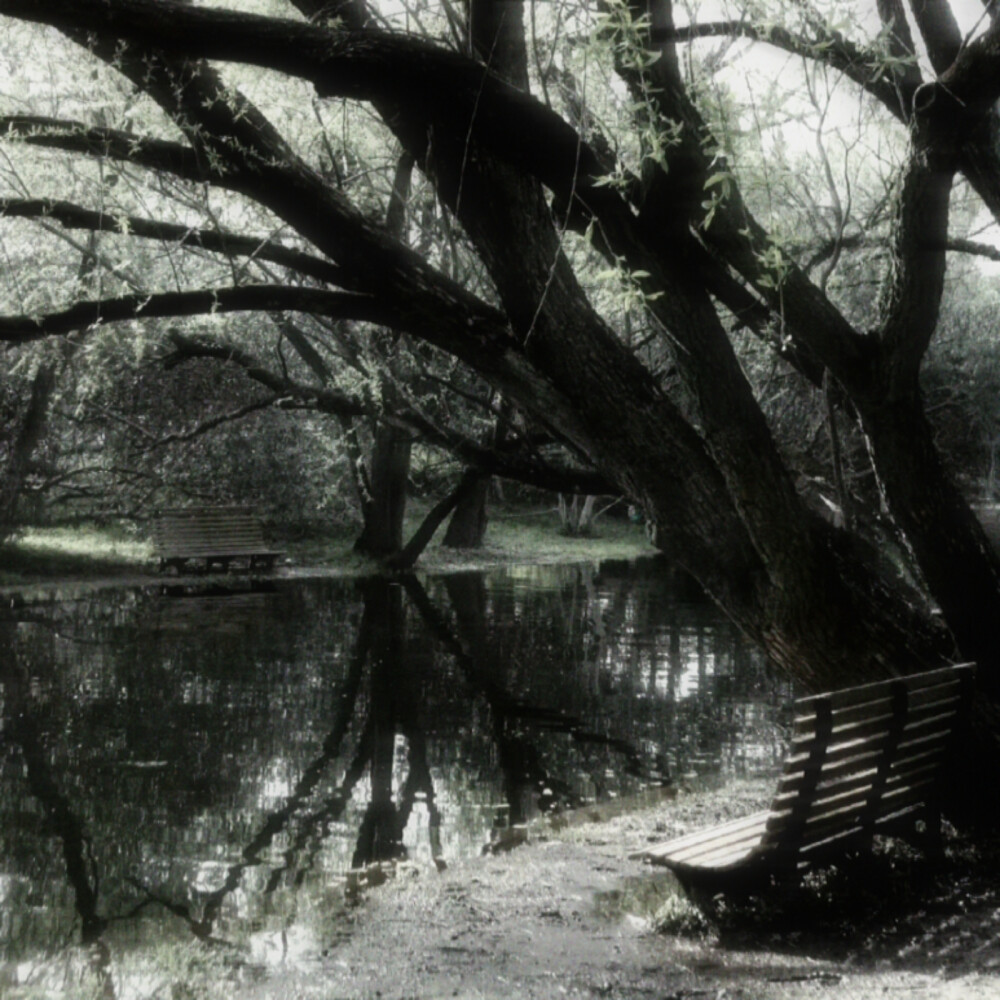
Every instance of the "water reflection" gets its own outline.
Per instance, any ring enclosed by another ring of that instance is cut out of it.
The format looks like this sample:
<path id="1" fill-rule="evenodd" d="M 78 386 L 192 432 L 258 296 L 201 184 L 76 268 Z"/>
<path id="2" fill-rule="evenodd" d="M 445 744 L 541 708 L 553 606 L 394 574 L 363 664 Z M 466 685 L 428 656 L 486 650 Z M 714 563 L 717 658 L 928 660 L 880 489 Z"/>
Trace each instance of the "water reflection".
<path id="1" fill-rule="evenodd" d="M 174 942 L 197 940 L 265 958 L 326 947 L 336 939 L 355 879 L 345 880 L 348 870 L 400 858 L 441 865 L 501 841 L 504 832 L 547 812 L 635 792 L 694 774 L 728 776 L 774 770 L 781 757 L 780 707 L 788 698 L 728 623 L 652 563 L 629 566 L 536 568 L 418 580 L 284 583 L 252 592 L 131 590 L 23 609 L 0 623 L 0 948 L 0 987 L 20 988 L 30 981 L 67 996 L 65 963 L 55 985 L 50 957 L 79 944 L 78 975 L 105 998 L 122 991 L 124 955 L 134 962 Z"/>

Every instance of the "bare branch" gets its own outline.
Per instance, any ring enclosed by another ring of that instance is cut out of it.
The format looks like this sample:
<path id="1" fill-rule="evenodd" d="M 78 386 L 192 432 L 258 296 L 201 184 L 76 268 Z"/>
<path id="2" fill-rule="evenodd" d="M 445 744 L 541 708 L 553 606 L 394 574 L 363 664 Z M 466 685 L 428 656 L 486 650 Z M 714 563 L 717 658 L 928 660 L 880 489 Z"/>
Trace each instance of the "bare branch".
<path id="1" fill-rule="evenodd" d="M 427 442 L 449 451 L 460 461 L 481 471 L 546 489 L 587 493 L 617 493 L 617 489 L 604 477 L 590 470 L 569 468 L 516 453 L 514 444 L 507 448 L 489 447 L 453 428 L 444 428 L 428 419 L 413 407 L 403 404 L 391 413 L 379 413 L 383 418 L 416 432 Z M 185 337 L 174 331 L 171 336 L 174 352 L 163 359 L 165 365 L 172 367 L 192 359 L 209 358 L 236 365 L 251 379 L 268 388 L 284 401 L 278 405 L 299 406 L 343 418 L 375 414 L 376 407 L 364 399 L 329 388 L 319 388 L 299 383 L 262 366 L 258 359 L 229 342 L 215 342 Z"/>
<path id="2" fill-rule="evenodd" d="M 147 169 L 165 171 L 187 180 L 198 181 L 219 179 L 219 175 L 197 156 L 195 150 L 181 143 L 144 136 L 121 130 L 91 126 L 77 121 L 40 116 L 14 115 L 0 117 L 0 133 L 30 145 L 73 152 L 130 163 Z"/>
<path id="3" fill-rule="evenodd" d="M 184 431 L 178 431 L 157 439 L 146 446 L 146 450 L 152 450 L 162 448 L 175 443 L 187 442 L 197 438 L 225 424 L 235 422 L 243 419 L 250 414 L 274 407 L 280 400 L 280 396 L 274 395 L 264 399 L 258 400 L 228 412 L 211 417 Z"/>
<path id="4" fill-rule="evenodd" d="M 115 233 L 120 235 L 147 238 L 229 255 L 247 256 L 269 261 L 329 284 L 339 285 L 344 274 L 338 265 L 310 254 L 287 247 L 271 240 L 262 240 L 221 230 L 200 229 L 128 215 L 119 215 L 93 210 L 62 200 L 0 198 L 0 216 L 52 220 L 66 228 Z"/>
<path id="5" fill-rule="evenodd" d="M 588 198 L 603 201 L 618 197 L 603 187 L 586 183 L 606 175 L 608 167 L 563 119 L 522 91 L 495 76 L 473 60 L 423 40 L 374 29 L 348 31 L 218 9 L 195 7 L 169 0 L 0 0 L 0 13 L 55 26 L 75 37 L 82 32 L 102 32 L 184 60 L 200 58 L 236 61 L 272 69 L 312 82 L 320 96 L 392 102 L 420 120 L 439 123 L 458 135 L 465 135 L 513 164 L 536 174 L 547 184 L 563 190 L 569 178 L 579 174 Z M 260 142 L 245 149 L 255 152 Z"/>
<path id="6" fill-rule="evenodd" d="M 911 93 L 922 83 L 922 77 L 915 56 L 916 50 L 903 5 L 903 0 L 877 0 L 877 7 L 880 19 L 887 37 L 889 53 L 897 62 L 897 66 L 892 70 L 892 75 L 906 92 Z M 902 92 L 900 98 L 901 104 L 904 100 Z"/>
<path id="7" fill-rule="evenodd" d="M 982 257 L 994 261 L 1000 261 L 1000 249 L 995 246 L 968 239 L 948 239 L 944 248 L 949 251 L 958 252 Z"/>
<path id="8" fill-rule="evenodd" d="M 107 323 L 149 318 L 191 316 L 244 311 L 303 311 L 332 317 L 362 320 L 393 327 L 401 326 L 400 317 L 383 307 L 371 296 L 299 287 L 264 285 L 248 285 L 188 291 L 155 293 L 151 295 L 131 295 L 110 299 L 81 301 L 63 310 L 37 316 L 26 314 L 0 317 L 0 342 L 26 343 L 56 335 L 88 330 Z"/>
<path id="9" fill-rule="evenodd" d="M 825 28 L 816 20 L 810 22 L 811 36 L 798 35 L 778 25 L 759 26 L 741 19 L 710 22 L 677 27 L 667 31 L 651 32 L 654 41 L 687 41 L 716 36 L 741 37 L 769 44 L 788 52 L 826 65 L 839 71 L 877 99 L 898 119 L 905 120 L 909 117 L 909 105 L 912 98 L 912 80 L 904 80 L 902 89 L 898 89 L 882 71 L 883 58 L 881 53 L 861 48 L 838 32 Z"/>
<path id="10" fill-rule="evenodd" d="M 162 359 L 165 367 L 171 368 L 194 358 L 209 358 L 236 365 L 251 379 L 271 390 L 276 398 L 287 399 L 325 413 L 345 417 L 367 415 L 372 409 L 362 398 L 328 387 L 318 388 L 301 384 L 282 374 L 278 374 L 262 365 L 259 360 L 233 343 L 186 337 L 173 330 L 170 338 L 175 351 Z"/>

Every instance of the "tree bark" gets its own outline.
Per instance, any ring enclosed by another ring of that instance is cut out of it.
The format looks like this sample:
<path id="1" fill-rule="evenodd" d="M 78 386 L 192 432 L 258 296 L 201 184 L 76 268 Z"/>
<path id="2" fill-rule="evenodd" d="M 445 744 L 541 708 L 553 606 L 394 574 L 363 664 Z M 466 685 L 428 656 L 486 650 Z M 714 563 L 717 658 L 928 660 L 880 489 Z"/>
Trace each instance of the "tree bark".
<path id="1" fill-rule="evenodd" d="M 371 454 L 369 476 L 371 495 L 362 500 L 363 530 L 353 546 L 356 552 L 377 558 L 383 558 L 398 552 L 402 547 L 412 440 L 410 434 L 383 420 L 376 427 Z"/>
<path id="2" fill-rule="evenodd" d="M 957 644 L 956 656 L 978 662 L 978 687 L 1000 702 L 1000 649 L 996 640 L 1000 611 L 1000 559 L 968 503 L 944 468 L 918 394 L 889 401 L 861 415 L 870 454 L 890 513 L 901 528 L 924 577 Z"/>
<path id="3" fill-rule="evenodd" d="M 481 475 L 474 486 L 459 499 L 441 545 L 453 548 L 479 548 L 483 543 L 487 529 L 488 519 L 487 501 L 493 479 L 488 475 Z M 500 412 L 488 437 L 487 445 L 495 451 L 502 447 L 507 438 L 510 425 L 510 405 L 506 399 L 501 399 Z"/>
<path id="4" fill-rule="evenodd" d="M 487 503 L 490 481 L 490 476 L 479 474 L 475 476 L 475 482 L 467 492 L 463 493 L 455 507 L 447 530 L 441 543 L 444 547 L 463 549 L 472 549 L 481 547 L 485 537 L 488 522 Z"/>
<path id="5" fill-rule="evenodd" d="M 21 500 L 34 453 L 45 431 L 50 403 L 56 384 L 56 367 L 52 364 L 42 364 L 34 375 L 23 414 L 10 442 L 7 460 L 0 472 L 0 542 L 9 537 L 18 525 L 18 507 Z"/>
<path id="6" fill-rule="evenodd" d="M 438 527 L 467 494 L 474 490 L 482 475 L 478 471 L 470 469 L 465 472 L 457 487 L 447 496 L 433 506 L 404 548 L 388 556 L 384 561 L 386 568 L 397 570 L 410 570 L 419 556 L 430 542 Z"/>

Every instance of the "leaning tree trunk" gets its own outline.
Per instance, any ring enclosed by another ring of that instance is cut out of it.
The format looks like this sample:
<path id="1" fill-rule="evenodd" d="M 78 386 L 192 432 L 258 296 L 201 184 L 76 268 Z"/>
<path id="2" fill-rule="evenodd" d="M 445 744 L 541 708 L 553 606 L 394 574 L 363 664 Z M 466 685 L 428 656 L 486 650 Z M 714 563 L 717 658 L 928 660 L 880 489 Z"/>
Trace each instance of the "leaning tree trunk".
<path id="1" fill-rule="evenodd" d="M 537 401 L 525 407 L 555 428 L 641 506 L 656 528 L 656 543 L 699 581 L 730 617 L 806 690 L 822 690 L 940 664 L 950 651 L 947 635 L 923 608 L 909 602 L 848 535 L 817 522 L 798 497 L 738 365 L 699 277 L 697 261 L 672 260 L 677 273 L 666 275 L 664 261 L 635 243 L 635 255 L 674 292 L 652 302 L 668 329 L 682 331 L 690 349 L 683 353 L 688 381 L 704 411 L 701 438 L 590 306 L 559 248 L 548 204 L 538 184 L 487 157 L 463 156 L 461 143 L 452 150 L 446 138 L 438 143 L 435 182 L 448 203 L 453 204 L 489 271 L 529 361 L 560 388 L 561 398 L 541 412 Z M 603 230 L 625 250 L 634 234 L 623 219 L 619 231 Z M 664 220 L 653 214 L 647 236 L 659 240 Z M 518 20 L 509 16 L 496 31 L 517 30 Z M 478 42 L 482 51 L 493 53 L 492 37 Z M 676 247 L 685 246 L 683 233 L 675 233 Z"/>
<path id="2" fill-rule="evenodd" d="M 475 490 L 482 474 L 473 469 L 467 469 L 454 490 L 448 495 L 433 506 L 404 547 L 386 556 L 382 561 L 385 568 L 398 571 L 407 571 L 413 568 L 416 561 L 432 539 L 439 526 L 457 506 L 461 504 L 468 494 Z"/>

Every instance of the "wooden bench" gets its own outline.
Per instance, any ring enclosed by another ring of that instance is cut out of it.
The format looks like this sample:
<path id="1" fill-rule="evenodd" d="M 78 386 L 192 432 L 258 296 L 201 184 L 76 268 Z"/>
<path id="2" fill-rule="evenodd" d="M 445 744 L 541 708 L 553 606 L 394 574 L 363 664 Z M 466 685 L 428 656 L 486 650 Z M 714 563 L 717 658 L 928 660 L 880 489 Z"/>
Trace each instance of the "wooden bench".
<path id="1" fill-rule="evenodd" d="M 867 849 L 876 833 L 910 836 L 928 846 L 940 845 L 940 791 L 954 737 L 968 711 L 974 683 L 974 666 L 965 664 L 796 700 L 793 739 L 770 810 L 670 840 L 631 855 L 672 868 L 686 889 L 749 890 L 777 879 L 794 880 L 807 868 L 857 848 Z"/>
<path id="2" fill-rule="evenodd" d="M 232 562 L 245 563 L 249 570 L 271 570 L 276 559 L 284 553 L 269 548 L 265 543 L 260 522 L 252 513 L 242 508 L 231 507 L 201 508 L 160 511 L 154 522 L 154 545 L 161 571 L 172 566 L 180 573 L 191 567 L 208 572 L 215 568 L 228 571 Z"/>

